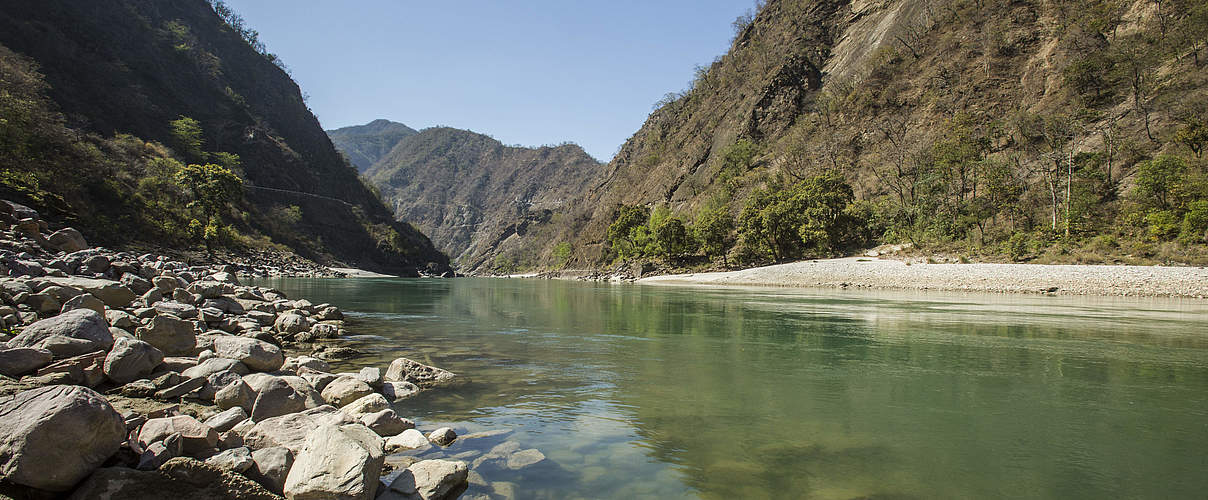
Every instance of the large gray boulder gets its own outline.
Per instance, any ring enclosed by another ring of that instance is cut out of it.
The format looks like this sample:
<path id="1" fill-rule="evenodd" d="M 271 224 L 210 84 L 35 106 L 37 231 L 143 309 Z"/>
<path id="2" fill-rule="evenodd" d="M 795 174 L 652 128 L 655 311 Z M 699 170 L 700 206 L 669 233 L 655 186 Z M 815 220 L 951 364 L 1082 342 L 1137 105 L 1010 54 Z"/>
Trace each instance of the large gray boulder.
<path id="1" fill-rule="evenodd" d="M 316 428 L 310 432 L 287 477 L 284 487 L 285 496 L 291 500 L 331 499 L 336 500 L 372 500 L 375 496 L 385 456 L 381 439 L 368 428 L 360 424 L 338 425 L 324 425 Z"/>
<path id="2" fill-rule="evenodd" d="M 55 385 L 25 391 L 0 404 L 0 472 L 0 476 L 13 483 L 55 492 L 67 491 L 116 452 L 126 437 L 126 428 L 122 417 L 99 393 L 85 387 Z"/>
<path id="3" fill-rule="evenodd" d="M 102 350 L 108 350 L 113 344 L 113 337 L 103 316 L 95 311 L 88 309 L 77 309 L 60 314 L 56 316 L 38 321 L 24 328 L 20 334 L 8 343 L 10 347 L 32 347 L 49 336 L 57 335 L 90 341 L 94 343 Z"/>
<path id="4" fill-rule="evenodd" d="M 189 377 L 208 377 L 215 374 L 228 371 L 243 375 L 249 373 L 248 368 L 242 363 L 236 360 L 218 357 L 213 357 L 204 360 L 196 365 L 183 371 L 182 375 Z"/>
<path id="5" fill-rule="evenodd" d="M 419 498 L 425 500 L 442 500 L 454 498 L 468 487 L 468 467 L 466 463 L 460 461 L 440 460 L 424 460 L 412 464 L 394 479 L 389 486 L 390 491 L 402 494 L 411 498 Z"/>
<path id="6" fill-rule="evenodd" d="M 53 358 L 52 352 L 46 349 L 26 347 L 18 347 L 0 350 L 0 375 L 16 378 L 32 372 L 49 364 Z"/>
<path id="7" fill-rule="evenodd" d="M 150 419 L 144 423 L 138 434 L 138 441 L 141 446 L 146 447 L 155 442 L 164 439 L 173 434 L 180 434 L 184 451 L 187 454 L 192 455 L 215 448 L 218 442 L 218 434 L 214 429 L 189 415 L 178 415 L 176 416 Z"/>
<path id="8" fill-rule="evenodd" d="M 189 322 L 168 314 L 158 314 L 150 320 L 147 326 L 138 328 L 135 333 L 136 337 L 158 348 L 167 356 L 191 356 L 196 346 L 196 337 L 194 323 Z"/>
<path id="9" fill-rule="evenodd" d="M 326 385 L 321 393 L 324 400 L 336 407 L 342 407 L 351 403 L 360 398 L 374 393 L 371 387 L 364 382 L 353 376 L 344 375 L 338 377 Z"/>
<path id="10" fill-rule="evenodd" d="M 309 325 L 305 317 L 294 313 L 285 313 L 278 316 L 274 324 L 274 328 L 279 332 L 286 335 L 291 335 L 309 330 Z"/>
<path id="11" fill-rule="evenodd" d="M 78 230 L 68 227 L 57 231 L 53 233 L 48 237 L 48 241 L 51 246 L 63 252 L 71 253 L 88 249 L 89 246 L 82 234 Z"/>
<path id="12" fill-rule="evenodd" d="M 287 448 L 279 446 L 257 450 L 252 453 L 254 463 L 252 468 L 246 471 L 245 475 L 259 483 L 272 492 L 278 494 L 283 494 L 285 481 L 293 463 L 293 453 Z"/>
<path id="13" fill-rule="evenodd" d="M 90 309 L 95 311 L 102 315 L 105 315 L 105 304 L 99 299 L 86 292 L 66 300 L 63 304 L 61 312 L 67 312 L 71 310 L 82 309 Z"/>
<path id="14" fill-rule="evenodd" d="M 255 423 L 253 427 L 244 433 L 244 442 L 254 450 L 280 446 L 287 448 L 296 456 L 301 450 L 309 433 L 318 426 L 327 424 L 340 425 L 354 422 L 344 413 L 331 406 L 325 406 L 317 408 L 271 418 Z M 238 430 L 242 423 L 234 428 Z"/>
<path id="15" fill-rule="evenodd" d="M 452 372 L 416 362 L 407 358 L 398 358 L 391 363 L 385 376 L 385 381 L 409 382 L 421 387 L 431 387 L 451 380 L 456 376 Z"/>
<path id="16" fill-rule="evenodd" d="M 130 305 L 137 297 L 134 292 L 119 282 L 110 280 L 75 277 L 54 277 L 45 279 L 57 285 L 83 290 L 101 300 L 110 308 L 124 308 Z"/>
<path id="17" fill-rule="evenodd" d="M 254 371 L 268 372 L 275 371 L 281 368 L 285 359 L 281 349 L 274 345 L 254 338 L 230 336 L 214 336 L 212 348 L 216 355 L 220 357 L 238 360 Z"/>
<path id="18" fill-rule="evenodd" d="M 198 309 L 193 305 L 175 301 L 161 301 L 156 303 L 152 306 L 160 315 L 167 314 L 183 319 L 192 319 L 198 317 Z"/>
<path id="19" fill-rule="evenodd" d="M 138 379 L 150 374 L 155 368 L 161 364 L 164 358 L 163 352 L 146 342 L 130 338 L 120 337 L 115 340 L 114 345 L 105 358 L 103 369 L 106 376 L 117 384 L 124 384 Z"/>
<path id="20" fill-rule="evenodd" d="M 258 390 L 251 413 L 251 418 L 255 423 L 270 418 L 298 412 L 306 409 L 306 397 L 297 391 L 286 381 L 274 376 L 268 383 Z"/>

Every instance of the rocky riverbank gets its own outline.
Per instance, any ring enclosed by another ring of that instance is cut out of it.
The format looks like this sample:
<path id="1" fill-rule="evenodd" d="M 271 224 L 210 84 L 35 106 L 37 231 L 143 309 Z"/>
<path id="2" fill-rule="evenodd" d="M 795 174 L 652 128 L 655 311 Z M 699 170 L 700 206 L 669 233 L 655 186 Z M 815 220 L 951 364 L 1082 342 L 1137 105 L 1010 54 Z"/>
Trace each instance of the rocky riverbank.
<path id="1" fill-rule="evenodd" d="M 931 263 L 869 257 L 851 257 L 838 259 L 806 261 L 733 271 L 643 277 L 637 282 L 649 284 L 676 284 L 924 290 L 1119 296 L 1182 297 L 1199 298 L 1208 297 L 1208 269 L 1197 267 L 960 263 Z"/>
<path id="2" fill-rule="evenodd" d="M 396 451 L 448 445 L 458 438 L 450 428 L 435 429 L 425 435 L 392 409 L 392 403 L 457 379 L 453 373 L 404 358 L 354 373 L 333 373 L 328 362 L 357 354 L 339 340 L 344 334 L 343 313 L 335 306 L 290 299 L 275 289 L 241 285 L 232 265 L 193 266 L 162 256 L 92 249 L 75 230 L 65 229 L 46 235 L 47 224 L 18 206 L 1 203 L 15 223 L 12 231 L 0 231 L 0 450 L 0 498 L 173 498 L 412 499 L 456 498 L 468 485 L 468 464 L 450 460 L 403 461 L 388 485 L 381 480 L 388 467 L 385 455 Z"/>

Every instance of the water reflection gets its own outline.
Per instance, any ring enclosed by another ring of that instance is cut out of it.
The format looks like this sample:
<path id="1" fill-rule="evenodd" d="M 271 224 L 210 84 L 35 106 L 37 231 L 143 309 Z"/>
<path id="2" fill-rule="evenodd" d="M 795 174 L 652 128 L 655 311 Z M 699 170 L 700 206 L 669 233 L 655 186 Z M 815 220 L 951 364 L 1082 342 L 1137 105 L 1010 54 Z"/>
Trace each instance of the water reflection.
<path id="1" fill-rule="evenodd" d="M 435 453 L 481 462 L 468 496 L 543 498 L 699 497 L 704 498 L 1185 498 L 1199 496 L 1208 484 L 1202 469 L 1208 457 L 1208 313 L 1203 302 L 1085 298 L 746 289 L 716 290 L 518 280 L 288 280 L 271 282 L 293 296 L 335 303 L 349 311 L 350 330 L 368 336 L 357 341 L 373 354 L 346 366 L 382 365 L 400 355 L 447 367 L 472 379 L 454 391 L 430 391 L 398 405 L 425 428 L 448 423 L 463 433 L 505 429 L 508 433 L 463 441 Z M 520 470 L 484 456 L 511 443 L 541 450 L 548 459 Z"/>

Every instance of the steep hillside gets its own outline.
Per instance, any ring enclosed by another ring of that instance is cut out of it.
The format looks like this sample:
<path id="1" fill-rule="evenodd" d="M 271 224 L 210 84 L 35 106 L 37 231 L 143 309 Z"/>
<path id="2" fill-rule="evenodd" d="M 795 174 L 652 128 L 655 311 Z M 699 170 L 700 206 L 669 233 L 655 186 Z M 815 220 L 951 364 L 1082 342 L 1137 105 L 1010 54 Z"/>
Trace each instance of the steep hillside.
<path id="1" fill-rule="evenodd" d="M 1203 0 L 1166 2 L 1098 0 L 981 2 L 972 0 L 770 0 L 753 18 L 739 19 L 731 51 L 699 71 L 687 91 L 669 95 L 607 167 L 606 180 L 567 208 L 549 239 L 528 241 L 539 265 L 558 265 L 552 249 L 571 242 L 577 264 L 598 265 L 628 254 L 654 256 L 660 244 L 641 245 L 639 239 L 656 240 L 654 224 L 615 225 L 612 242 L 608 230 L 615 220 L 656 213 L 660 223 L 672 218 L 692 224 L 702 211 L 720 209 L 733 223 L 729 241 L 718 240 L 726 253 L 750 263 L 796 257 L 832 255 L 862 244 L 912 242 L 921 247 L 1018 260 L 1079 260 L 1083 249 L 1125 260 L 1187 261 L 1201 255 L 1208 222 L 1208 187 L 1200 154 L 1208 138 L 1208 72 L 1204 69 L 1208 8 Z M 820 204 L 830 194 L 841 202 L 836 208 Z M 665 254 L 695 252 L 690 243 Z M 787 227 L 775 228 L 781 219 L 794 221 Z M 779 237 L 797 240 L 788 246 Z"/>
<path id="2" fill-rule="evenodd" d="M 298 87 L 237 17 L 228 12 L 225 21 L 207 1 L 103 0 L 90 1 L 52 0 L 34 3 L 0 0 L 0 43 L 14 51 L 13 60 L 31 59 L 38 67 L 24 73 L 44 77 L 45 87 L 28 94 L 46 96 L 48 116 L 65 116 L 42 121 L 49 127 L 58 122 L 65 131 L 36 137 L 23 147 L 46 143 L 48 136 L 77 144 L 70 180 L 19 162 L 6 164 L 5 193 L 76 218 L 91 241 L 111 245 L 144 244 L 175 245 L 181 242 L 164 239 L 189 232 L 179 229 L 191 217 L 172 204 L 191 202 L 148 184 L 162 180 L 169 189 L 177 163 L 221 163 L 242 177 L 243 193 L 234 207 L 206 211 L 251 239 L 261 235 L 313 258 L 400 272 L 427 266 L 442 270 L 446 258 L 434 249 L 424 235 L 407 225 L 394 222 L 390 212 L 340 156 L 304 102 Z M 113 150 L 116 143 L 126 144 L 120 153 Z M 151 211 L 175 214 L 167 218 Z"/>
<path id="3" fill-rule="evenodd" d="M 364 125 L 346 127 L 326 131 L 337 149 L 341 151 L 360 172 L 364 172 L 388 153 L 402 139 L 415 135 L 417 131 L 403 124 L 383 119 L 378 119 Z"/>
<path id="4" fill-rule="evenodd" d="M 533 260 L 535 255 L 526 256 L 528 241 L 546 241 L 556 212 L 566 210 L 570 199 L 588 190 L 597 179 L 602 166 L 576 145 L 569 144 L 553 147 L 527 148 L 505 146 L 489 136 L 451 128 L 430 128 L 403 140 L 367 172 L 368 179 L 380 188 L 400 219 L 413 223 L 429 234 L 440 249 L 450 255 L 461 271 L 473 271 L 496 265 L 507 268 L 521 256 Z M 495 259 L 501 254 L 512 261 Z"/>

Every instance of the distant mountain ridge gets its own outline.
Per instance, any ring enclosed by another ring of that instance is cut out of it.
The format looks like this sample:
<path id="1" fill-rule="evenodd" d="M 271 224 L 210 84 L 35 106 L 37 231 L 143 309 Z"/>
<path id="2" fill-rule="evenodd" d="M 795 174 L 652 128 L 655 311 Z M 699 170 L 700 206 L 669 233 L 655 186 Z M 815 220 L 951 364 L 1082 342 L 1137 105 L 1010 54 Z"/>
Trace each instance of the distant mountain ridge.
<path id="1" fill-rule="evenodd" d="M 565 209 L 569 201 L 599 181 L 604 166 L 575 144 L 532 148 L 507 146 L 487 135 L 446 127 L 433 127 L 404 137 L 363 174 L 381 191 L 399 219 L 414 224 L 430 235 L 435 245 L 450 256 L 461 271 L 470 272 L 511 265 L 537 258 L 521 254 L 534 246 L 529 241 L 545 241 L 554 214 Z M 363 126 L 332 131 L 342 136 L 383 137 L 371 131 L 385 129 L 382 119 Z"/>
<path id="2" fill-rule="evenodd" d="M 384 119 L 377 119 L 365 125 L 351 126 L 326 131 L 332 142 L 362 174 L 392 150 L 402 139 L 415 135 L 419 132 L 403 124 Z"/>

